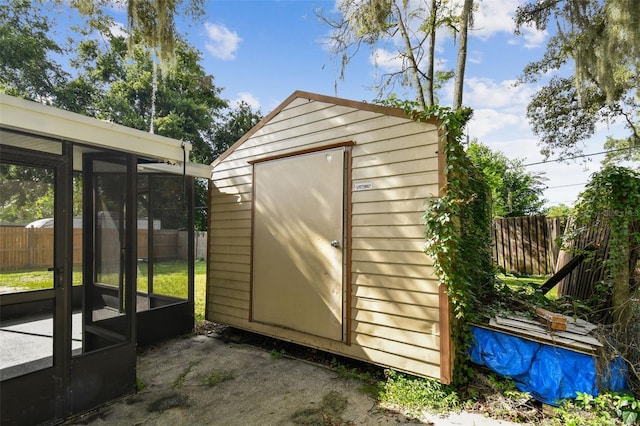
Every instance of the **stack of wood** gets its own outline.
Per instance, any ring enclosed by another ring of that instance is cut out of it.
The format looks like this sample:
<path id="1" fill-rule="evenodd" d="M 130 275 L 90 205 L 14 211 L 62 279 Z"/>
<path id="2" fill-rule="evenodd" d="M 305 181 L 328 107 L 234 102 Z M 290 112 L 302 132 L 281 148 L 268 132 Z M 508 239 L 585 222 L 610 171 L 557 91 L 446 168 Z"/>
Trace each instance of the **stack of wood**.
<path id="1" fill-rule="evenodd" d="M 541 308 L 536 308 L 535 312 L 539 321 L 546 325 L 548 329 L 554 330 L 565 331 L 567 330 L 567 317 L 563 315 L 557 314 Z"/>
<path id="2" fill-rule="evenodd" d="M 507 334 L 550 345 L 560 347 L 587 354 L 596 354 L 603 345 L 591 334 L 598 326 L 583 320 L 548 311 L 540 308 L 535 308 L 536 318 L 527 317 L 523 314 L 509 314 L 497 315 L 489 320 L 489 324 L 485 328 L 493 329 Z"/>

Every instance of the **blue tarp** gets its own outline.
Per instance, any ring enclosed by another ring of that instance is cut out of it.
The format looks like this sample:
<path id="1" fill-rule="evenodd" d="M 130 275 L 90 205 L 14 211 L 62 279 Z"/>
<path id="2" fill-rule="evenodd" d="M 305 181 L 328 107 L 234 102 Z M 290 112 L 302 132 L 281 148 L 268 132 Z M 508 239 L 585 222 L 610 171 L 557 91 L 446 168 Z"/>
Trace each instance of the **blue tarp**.
<path id="1" fill-rule="evenodd" d="M 520 391 L 530 393 L 535 399 L 551 405 L 557 405 L 562 399 L 575 398 L 578 392 L 588 393 L 594 396 L 598 394 L 598 380 L 594 356 L 532 341 L 479 327 L 472 327 L 474 339 L 470 352 L 472 362 L 482 365 L 503 376 L 512 378 Z M 607 389 L 614 391 L 625 390 L 624 363 L 617 360 L 612 365 L 612 376 L 606 379 Z"/>

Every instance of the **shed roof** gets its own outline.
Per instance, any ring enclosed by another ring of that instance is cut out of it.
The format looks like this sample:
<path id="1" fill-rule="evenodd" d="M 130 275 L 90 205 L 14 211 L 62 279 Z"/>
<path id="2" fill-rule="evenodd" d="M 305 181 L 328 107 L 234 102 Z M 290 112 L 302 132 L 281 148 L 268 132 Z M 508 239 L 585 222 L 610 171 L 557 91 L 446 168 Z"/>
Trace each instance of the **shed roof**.
<path id="1" fill-rule="evenodd" d="M 0 93 L 0 127 L 61 140 L 76 142 L 87 146 L 120 151 L 159 161 L 158 163 L 144 165 L 148 168 L 165 172 L 181 174 L 185 172 L 189 175 L 206 178 L 210 178 L 211 166 L 188 162 L 183 170 L 184 157 L 188 158 L 193 146 L 189 143 L 150 133 L 109 122 L 100 120 L 50 106 Z"/>
<path id="2" fill-rule="evenodd" d="M 372 104 L 362 101 L 356 101 L 297 90 L 293 93 L 235 143 L 226 151 L 213 161 L 212 167 L 214 167 L 232 153 L 247 140 L 269 122 L 291 103 L 300 98 L 305 99 L 353 108 L 359 110 L 372 112 L 384 115 L 400 117 L 409 120 L 413 120 L 403 109 Z M 440 124 L 439 120 L 435 118 L 427 120 L 435 124 Z"/>

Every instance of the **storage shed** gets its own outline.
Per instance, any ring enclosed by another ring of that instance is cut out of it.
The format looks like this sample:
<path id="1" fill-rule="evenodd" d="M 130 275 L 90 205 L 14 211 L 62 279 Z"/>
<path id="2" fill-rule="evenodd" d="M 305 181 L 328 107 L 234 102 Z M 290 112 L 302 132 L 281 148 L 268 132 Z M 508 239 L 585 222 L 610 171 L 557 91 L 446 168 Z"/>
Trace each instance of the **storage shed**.
<path id="1" fill-rule="evenodd" d="M 213 163 L 209 213 L 209 253 L 206 319 L 421 376 L 437 378 L 445 384 L 451 381 L 452 358 L 448 300 L 433 270 L 431 259 L 423 251 L 425 229 L 422 220 L 426 199 L 439 196 L 444 183 L 440 125 L 436 120 L 416 122 L 402 110 L 298 91 L 294 93 Z"/>

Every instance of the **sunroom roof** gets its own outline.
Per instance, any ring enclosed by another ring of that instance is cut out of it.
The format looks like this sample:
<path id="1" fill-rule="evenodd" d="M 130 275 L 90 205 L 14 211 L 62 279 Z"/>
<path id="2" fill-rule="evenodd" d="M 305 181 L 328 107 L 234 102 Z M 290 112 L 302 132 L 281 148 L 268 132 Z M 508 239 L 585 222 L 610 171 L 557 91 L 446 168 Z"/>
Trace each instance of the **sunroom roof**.
<path id="1" fill-rule="evenodd" d="M 113 150 L 132 154 L 158 162 L 144 165 L 146 169 L 205 178 L 210 178 L 212 168 L 208 165 L 189 162 L 184 165 L 184 158 L 188 158 L 192 144 L 93 118 L 0 93 L 0 128 L 38 135 L 49 138 L 74 142 L 90 147 Z M 33 145 L 32 149 L 38 149 L 37 145 Z"/>

